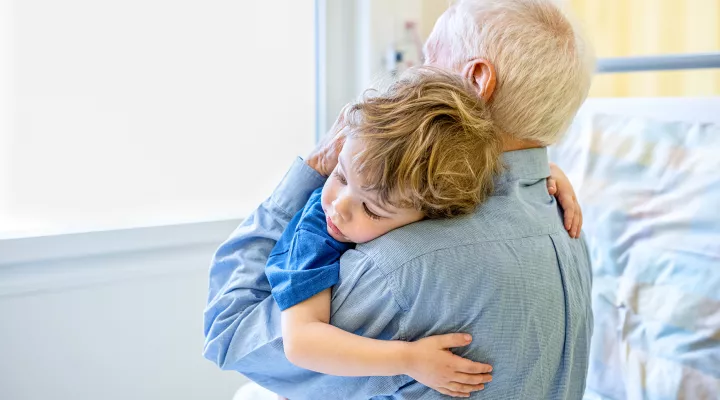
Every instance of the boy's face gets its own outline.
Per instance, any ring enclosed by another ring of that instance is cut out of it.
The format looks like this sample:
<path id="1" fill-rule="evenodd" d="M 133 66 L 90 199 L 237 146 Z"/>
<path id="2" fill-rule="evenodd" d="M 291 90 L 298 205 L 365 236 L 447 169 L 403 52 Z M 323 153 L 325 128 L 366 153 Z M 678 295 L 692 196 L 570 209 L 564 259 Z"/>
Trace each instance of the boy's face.
<path id="1" fill-rule="evenodd" d="M 338 241 L 345 242 L 363 243 L 376 238 L 396 228 L 421 220 L 423 216 L 422 211 L 406 208 L 399 208 L 381 202 L 376 193 L 362 188 L 365 183 L 352 167 L 352 159 L 362 148 L 362 144 L 356 139 L 348 138 L 338 158 L 338 164 L 324 185 L 322 193 L 322 206 L 326 216 L 327 229 L 330 235 Z"/>

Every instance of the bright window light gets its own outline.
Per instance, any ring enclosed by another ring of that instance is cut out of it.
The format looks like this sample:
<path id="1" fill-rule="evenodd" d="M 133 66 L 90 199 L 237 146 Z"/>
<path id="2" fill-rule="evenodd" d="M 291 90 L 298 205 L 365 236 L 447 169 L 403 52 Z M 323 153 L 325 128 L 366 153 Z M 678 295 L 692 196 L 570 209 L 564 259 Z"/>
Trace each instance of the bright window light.
<path id="1" fill-rule="evenodd" d="M 296 155 L 305 155 L 310 150 L 315 138 L 315 85 L 314 4 L 310 0 L 181 2 L 167 0 L 85 1 L 25 0 L 4 2 L 0 6 L 0 130 L 0 236 L 45 234 L 190 222 L 244 216 L 269 195 Z"/>

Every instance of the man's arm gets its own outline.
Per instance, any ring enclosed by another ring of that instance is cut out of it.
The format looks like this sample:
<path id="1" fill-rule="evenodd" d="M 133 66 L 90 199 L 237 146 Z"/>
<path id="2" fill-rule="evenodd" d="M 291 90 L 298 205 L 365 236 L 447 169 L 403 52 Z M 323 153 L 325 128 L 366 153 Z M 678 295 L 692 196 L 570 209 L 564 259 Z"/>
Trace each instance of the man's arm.
<path id="1" fill-rule="evenodd" d="M 297 367 L 289 362 L 285 356 L 281 335 L 280 310 L 270 294 L 268 285 L 266 290 L 253 296 L 250 292 L 256 290 L 233 285 L 234 289 L 224 296 L 227 307 L 216 311 L 218 317 L 210 325 L 210 331 L 219 326 L 220 335 L 208 335 L 205 355 L 223 368 L 237 371 L 270 390 L 291 399 L 316 398 L 334 398 L 366 400 L 376 396 L 390 396 L 413 379 L 405 375 L 388 377 L 362 377 L 352 378 L 321 374 Z M 362 253 L 350 249 L 341 260 L 341 274 L 338 286 L 341 297 L 334 297 L 332 322 L 338 321 L 340 327 L 364 336 L 386 339 L 396 339 L 401 311 L 382 274 L 372 267 L 372 262 Z"/>
<path id="2" fill-rule="evenodd" d="M 204 356 L 224 369 L 239 371 L 270 390 L 291 398 L 324 398 L 367 399 L 375 396 L 390 395 L 412 379 L 406 376 L 374 378 L 348 378 L 320 374 L 299 368 L 288 362 L 284 354 L 281 335 L 280 310 L 271 295 L 271 289 L 264 270 L 268 256 L 293 214 L 302 208 L 312 192 L 324 179 L 305 163 L 298 159 L 271 197 L 266 201 L 242 223 L 225 243 L 218 249 L 211 265 L 209 298 L 205 314 L 205 341 Z M 381 273 L 372 268 L 372 262 L 362 253 L 350 250 L 341 258 L 340 288 L 341 297 L 333 305 L 333 314 L 346 327 L 363 336 L 387 339 L 395 338 L 400 310 Z"/>
<path id="3" fill-rule="evenodd" d="M 290 363 L 285 356 L 283 342 L 280 336 L 280 310 L 270 297 L 265 302 L 251 314 L 258 314 L 258 320 L 268 317 L 273 326 L 263 326 L 261 331 L 258 327 L 255 332 L 265 336 L 263 343 L 259 343 L 255 350 L 245 355 L 237 370 L 249 378 L 272 391 L 291 399 L 302 399 L 329 398 L 366 400 L 370 398 L 390 396 L 413 379 L 405 375 L 399 375 L 387 377 L 347 377 L 321 374 L 300 368 Z M 372 260 L 362 253 L 355 250 L 348 250 L 341 259 L 340 281 L 333 289 L 333 293 L 338 292 L 339 296 L 333 294 L 332 313 L 330 323 L 349 332 L 371 338 L 388 339 L 399 339 L 398 327 L 402 312 L 383 274 L 373 267 Z"/>
<path id="4" fill-rule="evenodd" d="M 265 274 L 265 265 L 269 254 L 293 215 L 304 206 L 313 190 L 322 185 L 324 178 L 298 158 L 271 197 L 260 205 L 235 231 L 227 241 L 220 246 L 215 255 L 211 265 L 208 303 L 204 316 L 204 331 L 206 339 L 204 353 L 205 357 L 216 363 L 223 369 L 238 369 L 234 366 L 245 354 L 253 350 L 257 344 L 257 336 L 254 328 L 258 325 L 270 325 L 266 321 L 258 320 L 262 315 L 262 302 L 270 296 L 270 286 Z M 269 330 L 266 335 L 274 333 Z M 263 317 L 271 318 L 270 314 Z M 279 321 L 277 327 L 279 336 Z M 251 314 L 255 318 L 248 318 Z"/>

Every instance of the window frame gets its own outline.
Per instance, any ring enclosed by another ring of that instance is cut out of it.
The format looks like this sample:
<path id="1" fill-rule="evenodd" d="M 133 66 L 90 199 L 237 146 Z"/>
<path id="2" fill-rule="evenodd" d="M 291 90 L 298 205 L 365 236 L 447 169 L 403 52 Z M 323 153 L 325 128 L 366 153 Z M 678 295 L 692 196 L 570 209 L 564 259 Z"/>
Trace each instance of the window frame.
<path id="1" fill-rule="evenodd" d="M 47 262 L 140 252 L 149 252 L 174 248 L 186 248 L 194 246 L 220 245 L 247 216 L 243 215 L 224 218 L 165 224 L 150 224 L 145 226 L 111 227 L 85 231 L 34 232 L 20 233 L 16 232 L 0 233 L 0 269 L 39 262 Z M 315 142 L 326 127 L 323 117 L 325 113 L 325 100 L 323 89 L 327 87 L 325 75 L 326 28 L 327 19 L 334 16 L 327 14 L 327 0 L 314 0 L 314 39 L 316 88 L 315 89 Z"/>

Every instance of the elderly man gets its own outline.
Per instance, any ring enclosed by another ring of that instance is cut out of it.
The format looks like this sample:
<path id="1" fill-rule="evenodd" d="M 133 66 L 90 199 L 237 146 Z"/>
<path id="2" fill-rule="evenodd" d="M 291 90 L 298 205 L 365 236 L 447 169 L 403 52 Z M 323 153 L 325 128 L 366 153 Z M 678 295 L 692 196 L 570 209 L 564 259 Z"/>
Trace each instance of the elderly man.
<path id="1" fill-rule="evenodd" d="M 460 356 L 494 365 L 493 380 L 474 396 L 493 399 L 580 399 L 584 391 L 592 323 L 590 300 L 591 273 L 586 245 L 577 232 L 567 233 L 556 203 L 545 186 L 550 173 L 545 146 L 558 140 L 587 95 L 594 62 L 577 32 L 551 0 L 468 0 L 458 2 L 441 16 L 424 49 L 429 64 L 456 71 L 474 82 L 479 96 L 487 102 L 494 120 L 505 134 L 504 173 L 498 178 L 495 194 L 469 218 L 427 221 L 408 225 L 345 253 L 340 262 L 340 282 L 333 288 L 331 323 L 349 332 L 380 339 L 416 340 L 430 335 L 465 331 L 474 337 L 472 345 L 457 350 Z M 279 310 L 273 301 L 264 271 L 266 258 L 293 214 L 303 207 L 311 192 L 320 186 L 336 162 L 339 143 L 330 139 L 304 161 L 298 159 L 269 199 L 260 206 L 217 251 L 210 273 L 209 303 L 205 315 L 205 356 L 225 369 L 236 370 L 274 392 L 295 399 L 443 398 L 440 394 L 405 376 L 350 378 L 324 375 L 294 367 L 283 355 Z M 448 393 L 459 394 L 463 387 L 448 387 Z"/>

